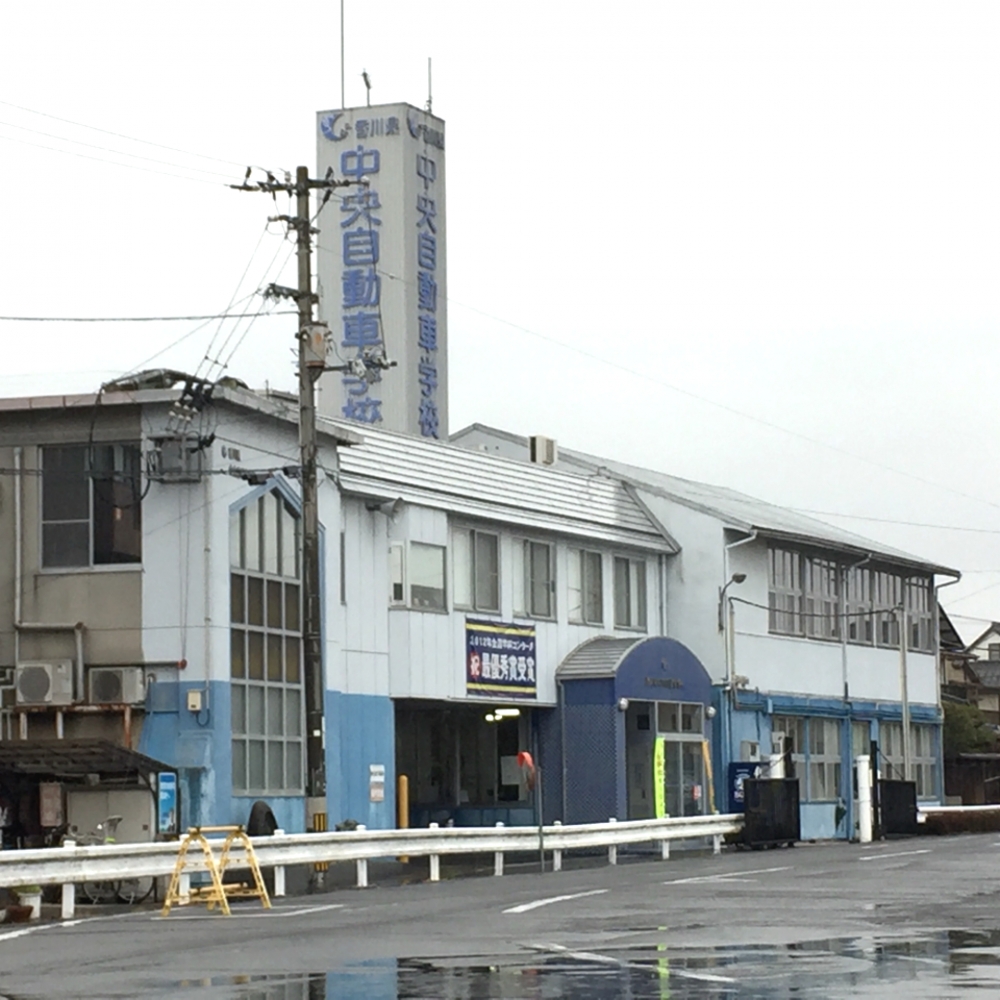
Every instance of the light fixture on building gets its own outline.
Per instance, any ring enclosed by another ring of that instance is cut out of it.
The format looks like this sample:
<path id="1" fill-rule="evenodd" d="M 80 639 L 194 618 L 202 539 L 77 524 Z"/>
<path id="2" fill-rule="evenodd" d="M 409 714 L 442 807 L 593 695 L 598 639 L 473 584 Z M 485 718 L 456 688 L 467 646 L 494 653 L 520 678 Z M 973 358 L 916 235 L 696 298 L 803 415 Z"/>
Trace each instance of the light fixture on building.
<path id="1" fill-rule="evenodd" d="M 485 715 L 485 721 L 488 723 L 492 723 L 496 721 L 496 716 L 492 713 Z"/>
<path id="2" fill-rule="evenodd" d="M 621 697 L 618 702 L 618 707 L 619 711 L 624 712 L 628 711 L 629 703 L 629 699 L 625 697 Z"/>
<path id="3" fill-rule="evenodd" d="M 496 710 L 494 714 L 497 719 L 520 717 L 520 709 L 516 708 L 509 708 Z"/>
<path id="4" fill-rule="evenodd" d="M 717 715 L 716 710 L 714 706 L 708 706 L 706 710 L 706 714 L 707 718 L 712 719 Z"/>
<path id="5" fill-rule="evenodd" d="M 718 629 L 720 632 L 724 631 L 724 606 L 725 594 L 731 584 L 742 584 L 748 576 L 744 573 L 733 573 L 729 581 L 719 590 L 718 607 Z"/>

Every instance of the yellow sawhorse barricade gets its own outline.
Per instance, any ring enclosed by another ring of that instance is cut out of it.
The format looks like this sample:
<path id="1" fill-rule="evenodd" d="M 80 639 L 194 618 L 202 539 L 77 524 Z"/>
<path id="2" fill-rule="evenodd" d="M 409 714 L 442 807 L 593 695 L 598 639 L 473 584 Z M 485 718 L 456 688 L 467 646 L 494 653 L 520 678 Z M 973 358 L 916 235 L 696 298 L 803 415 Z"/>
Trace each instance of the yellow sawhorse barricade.
<path id="1" fill-rule="evenodd" d="M 178 857 L 161 914 L 166 917 L 174 904 L 205 903 L 210 911 L 217 905 L 225 915 L 230 915 L 229 898 L 260 898 L 264 908 L 270 908 L 271 904 L 251 841 L 242 826 L 205 826 L 190 828 L 180 841 Z M 182 890 L 182 877 L 188 867 L 196 864 L 198 847 L 212 882 L 207 886 Z M 234 883 L 224 885 L 223 880 L 227 867 L 231 866 L 249 869 L 254 884 Z M 224 839 L 208 839 L 207 833 L 227 834 Z M 214 849 L 222 847 L 217 860 Z"/>

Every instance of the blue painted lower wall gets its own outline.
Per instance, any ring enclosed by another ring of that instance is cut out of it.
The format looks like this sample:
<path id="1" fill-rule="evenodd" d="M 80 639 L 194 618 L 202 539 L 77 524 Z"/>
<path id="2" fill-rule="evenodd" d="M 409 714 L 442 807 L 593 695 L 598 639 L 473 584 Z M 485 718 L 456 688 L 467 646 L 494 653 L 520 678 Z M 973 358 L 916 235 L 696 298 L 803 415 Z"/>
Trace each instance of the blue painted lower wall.
<path id="1" fill-rule="evenodd" d="M 328 826 L 332 829 L 338 822 L 351 819 L 372 829 L 385 829 L 396 827 L 395 715 L 393 701 L 388 697 L 326 691 L 326 711 L 327 794 Z M 382 765 L 385 769 L 384 802 L 372 802 L 370 794 L 370 765 Z"/>

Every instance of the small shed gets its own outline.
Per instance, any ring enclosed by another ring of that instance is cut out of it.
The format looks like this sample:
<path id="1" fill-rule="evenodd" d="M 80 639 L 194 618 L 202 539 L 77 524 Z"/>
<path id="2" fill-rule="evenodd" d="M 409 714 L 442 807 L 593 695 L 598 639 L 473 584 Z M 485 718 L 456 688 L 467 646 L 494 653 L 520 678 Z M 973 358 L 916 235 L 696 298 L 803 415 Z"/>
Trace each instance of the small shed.
<path id="1" fill-rule="evenodd" d="M 697 815 L 710 811 L 714 806 L 710 757 L 712 684 L 708 673 L 696 656 L 678 640 L 662 637 L 628 638 L 598 637 L 584 643 L 568 655 L 556 672 L 560 695 L 560 736 L 562 764 L 561 811 L 564 823 L 603 822 L 610 818 L 639 819 L 668 815 Z"/>

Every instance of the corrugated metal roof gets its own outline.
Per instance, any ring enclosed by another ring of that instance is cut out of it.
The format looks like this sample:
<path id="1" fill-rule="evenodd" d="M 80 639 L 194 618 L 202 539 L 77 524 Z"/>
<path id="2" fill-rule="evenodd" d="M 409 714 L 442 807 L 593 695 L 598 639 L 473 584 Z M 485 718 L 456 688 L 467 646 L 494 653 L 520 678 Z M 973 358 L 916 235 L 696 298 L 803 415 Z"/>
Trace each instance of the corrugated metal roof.
<path id="1" fill-rule="evenodd" d="M 351 430 L 362 436 L 362 444 L 340 451 L 340 480 L 344 490 L 370 496 L 399 497 L 407 501 L 480 518 L 674 552 L 678 549 L 620 480 L 525 463 L 432 440 L 351 425 Z M 343 423 L 326 419 L 322 423 L 341 429 Z"/>
<path id="2" fill-rule="evenodd" d="M 586 641 L 570 653 L 556 669 L 556 680 L 579 679 L 596 679 L 614 677 L 619 664 L 633 647 L 645 641 L 645 637 L 641 638 L 619 638 L 607 636 L 599 636 Z"/>
<path id="3" fill-rule="evenodd" d="M 789 509 L 723 487 L 691 481 L 657 471 L 561 447 L 558 452 L 560 464 L 618 477 L 640 489 L 649 491 L 719 518 L 729 527 L 748 532 L 757 529 L 761 534 L 803 542 L 823 543 L 860 554 L 878 555 L 930 571 L 956 575 L 956 571 Z M 498 429 L 476 424 L 456 434 L 453 439 L 460 440 L 465 433 L 475 430 L 521 446 L 527 451 L 528 439 Z"/>

